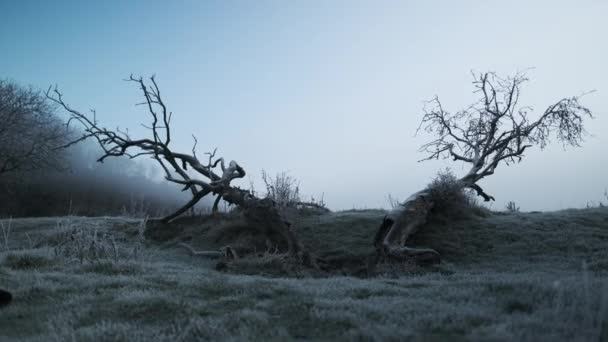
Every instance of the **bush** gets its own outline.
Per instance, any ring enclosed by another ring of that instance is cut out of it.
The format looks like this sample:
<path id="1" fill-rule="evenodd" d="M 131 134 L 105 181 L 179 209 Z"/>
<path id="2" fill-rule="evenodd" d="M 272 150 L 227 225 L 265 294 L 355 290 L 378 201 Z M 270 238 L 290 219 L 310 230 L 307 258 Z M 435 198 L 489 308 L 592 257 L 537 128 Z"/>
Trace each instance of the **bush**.
<path id="1" fill-rule="evenodd" d="M 271 199 L 280 206 L 285 207 L 292 203 L 300 202 L 299 181 L 296 179 L 288 175 L 287 172 L 283 172 L 279 173 L 273 178 L 264 171 L 262 171 L 262 178 L 265 184 L 267 193 L 266 192 L 266 197 Z"/>
<path id="2" fill-rule="evenodd" d="M 431 199 L 434 204 L 432 214 L 455 218 L 467 217 L 471 215 L 477 215 L 481 216 L 485 215 L 487 210 L 478 204 L 474 196 L 469 190 L 465 189 L 462 183 L 453 173 L 449 168 L 447 168 L 438 172 L 436 176 L 427 187 L 430 192 Z"/>
<path id="3" fill-rule="evenodd" d="M 520 212 L 520 207 L 516 205 L 517 204 L 513 201 L 509 201 L 506 205 L 506 211 L 510 213 L 516 213 Z"/>
<path id="4" fill-rule="evenodd" d="M 270 198 L 280 207 L 284 209 L 288 207 L 297 209 L 299 214 L 304 215 L 316 215 L 326 213 L 330 211 L 326 205 L 323 194 L 317 199 L 313 196 L 310 197 L 310 201 L 303 200 L 300 194 L 300 184 L 298 180 L 284 172 L 279 173 L 273 178 L 264 171 L 262 171 L 262 178 L 265 184 L 266 190 L 266 198 Z M 252 185 L 252 193 L 255 195 Z"/>

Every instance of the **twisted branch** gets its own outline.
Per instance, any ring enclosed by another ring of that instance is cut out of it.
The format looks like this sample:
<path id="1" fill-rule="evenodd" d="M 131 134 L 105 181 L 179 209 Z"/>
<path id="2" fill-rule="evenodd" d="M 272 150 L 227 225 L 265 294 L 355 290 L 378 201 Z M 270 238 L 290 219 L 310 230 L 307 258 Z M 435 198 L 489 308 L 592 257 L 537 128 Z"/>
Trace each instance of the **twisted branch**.
<path id="1" fill-rule="evenodd" d="M 470 170 L 461 180 L 465 187 L 472 189 L 486 201 L 495 200 L 476 183 L 485 177 L 492 175 L 500 164 L 509 164 L 521 161 L 527 148 L 538 146 L 543 149 L 553 136 L 565 146 L 580 146 L 586 133 L 583 124 L 584 119 L 593 117 L 590 110 L 579 103 L 580 98 L 586 94 L 561 99 L 550 105 L 535 121 L 530 118 L 532 108 L 528 106 L 519 106 L 521 87 L 528 79 L 524 73 L 518 73 L 512 77 L 502 78 L 492 72 L 474 75 L 474 93 L 481 94 L 481 99 L 465 109 L 452 114 L 444 109 L 438 97 L 434 97 L 426 106 L 423 118 L 417 132 L 421 129 L 436 136 L 436 139 L 423 145 L 419 150 L 428 154 L 422 161 L 443 158 L 447 158 L 471 164 Z"/>
<path id="2" fill-rule="evenodd" d="M 93 137 L 104 152 L 97 160 L 102 163 L 106 158 L 125 156 L 132 158 L 143 156 L 149 156 L 158 162 L 164 173 L 166 180 L 183 186 L 182 191 L 190 190 L 192 194 L 192 199 L 174 213 L 162 219 L 167 222 L 179 216 L 195 205 L 204 197 L 209 194 L 214 194 L 218 196 L 217 203 L 220 197 L 231 189 L 231 182 L 246 175 L 245 171 L 236 161 L 230 161 L 229 166 L 225 167 L 223 158 L 214 159 L 217 149 L 210 153 L 206 153 L 209 157 L 206 165 L 202 164 L 197 157 L 196 150 L 198 140 L 193 135 L 194 143 L 191 154 L 175 152 L 171 149 L 172 135 L 170 126 L 172 115 L 162 99 L 160 90 L 154 76 L 150 77 L 148 84 L 142 77 L 136 78 L 131 75 L 126 81 L 136 83 L 141 91 L 145 101 L 137 105 L 145 105 L 152 123 L 143 126 L 151 131 L 151 138 L 132 139 L 127 131 L 123 131 L 119 128 L 112 130 L 103 127 L 98 121 L 94 110 L 88 115 L 71 107 L 64 101 L 62 94 L 57 87 L 46 90 L 46 97 L 61 107 L 69 113 L 68 125 L 73 122 L 78 122 L 83 129 L 83 135 L 67 143 L 62 147 L 67 147 Z M 186 172 L 189 168 L 193 170 L 202 178 L 193 178 Z M 219 164 L 220 170 L 216 171 Z"/>

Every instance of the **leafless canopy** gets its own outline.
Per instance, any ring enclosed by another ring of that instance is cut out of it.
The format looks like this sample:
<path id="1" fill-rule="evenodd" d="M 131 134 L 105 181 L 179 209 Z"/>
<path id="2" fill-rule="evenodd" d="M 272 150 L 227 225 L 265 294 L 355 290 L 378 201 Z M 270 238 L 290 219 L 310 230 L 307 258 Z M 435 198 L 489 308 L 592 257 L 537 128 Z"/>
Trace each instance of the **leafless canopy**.
<path id="1" fill-rule="evenodd" d="M 434 140 L 422 146 L 420 150 L 428 154 L 423 160 L 447 158 L 471 164 L 470 170 L 465 176 L 459 179 L 444 178 L 413 194 L 397 207 L 386 215 L 375 236 L 374 243 L 377 253 L 368 263 L 368 272 L 373 272 L 376 263 L 384 258 L 395 260 L 402 260 L 413 257 L 416 261 L 435 263 L 440 262 L 440 254 L 433 249 L 409 247 L 405 245 L 407 239 L 425 224 L 432 210 L 442 206 L 441 201 L 462 200 L 458 197 L 449 197 L 464 187 L 474 190 L 487 201 L 495 200 L 476 183 L 482 179 L 493 174 L 499 165 L 520 162 L 528 148 L 535 146 L 543 148 L 555 137 L 565 145 L 579 146 L 585 134 L 583 124 L 585 117 L 592 117 L 590 110 L 579 103 L 580 96 L 562 99 L 548 106 L 540 115 L 532 116 L 532 108 L 519 105 L 521 86 L 528 80 L 523 72 L 504 79 L 493 73 L 473 74 L 475 93 L 481 98 L 466 109 L 453 113 L 445 110 L 438 97 L 429 101 L 419 128 L 435 136 Z"/>
<path id="2" fill-rule="evenodd" d="M 534 145 L 543 148 L 549 143 L 551 138 L 555 138 L 565 145 L 579 146 L 585 134 L 583 123 L 586 117 L 592 118 L 591 111 L 579 103 L 581 95 L 562 99 L 548 106 L 539 116 L 533 117 L 531 107 L 519 105 L 521 87 L 528 79 L 524 73 L 519 73 L 512 77 L 503 78 L 491 73 L 473 74 L 475 91 L 481 99 L 462 111 L 452 113 L 445 110 L 437 96 L 431 100 L 425 110 L 423 119 L 419 128 L 436 136 L 436 139 L 422 146 L 420 150 L 428 154 L 424 160 L 447 158 L 471 164 L 471 169 L 462 179 L 464 186 L 474 190 L 487 201 L 495 199 L 483 191 L 477 182 L 487 176 L 492 175 L 501 163 L 508 164 L 521 161 L 526 150 Z"/>
<path id="3" fill-rule="evenodd" d="M 112 130 L 101 126 L 96 117 L 95 110 L 88 114 L 83 113 L 69 106 L 63 99 L 61 92 L 56 88 L 49 88 L 46 94 L 48 98 L 66 110 L 70 115 L 70 122 L 77 121 L 85 130 L 82 136 L 70 142 L 66 146 L 72 145 L 89 138 L 95 139 L 104 152 L 98 161 L 102 162 L 109 157 L 127 156 L 133 158 L 144 156 L 148 156 L 156 160 L 162 168 L 168 181 L 183 185 L 183 191 L 191 191 L 192 199 L 178 211 L 163 219 L 168 221 L 182 214 L 192 207 L 203 197 L 210 194 L 217 195 L 216 205 L 221 197 L 232 203 L 242 201 L 247 194 L 240 189 L 231 187 L 230 182 L 235 179 L 245 177 L 245 170 L 234 161 L 229 162 L 227 167 L 223 158 L 216 158 L 216 151 L 205 154 L 205 159 L 202 163 L 196 152 L 197 140 L 194 136 L 194 143 L 190 154 L 175 152 L 171 148 L 172 136 L 170 126 L 172 114 L 163 101 L 160 90 L 154 77 L 146 81 L 142 78 L 135 78 L 131 75 L 126 81 L 135 83 L 140 89 L 145 101 L 140 104 L 146 106 L 152 123 L 143 126 L 151 131 L 151 137 L 139 139 L 132 138 L 128 132 L 120 129 Z M 188 172 L 189 167 L 204 179 L 192 178 Z"/>
<path id="4" fill-rule="evenodd" d="M 16 171 L 25 171 L 48 168 L 55 169 L 65 169 L 64 154 L 56 148 L 63 145 L 68 141 L 70 135 L 59 118 L 55 114 L 55 109 L 40 92 L 32 88 L 26 88 L 9 81 L 0 80 L 0 174 Z"/>

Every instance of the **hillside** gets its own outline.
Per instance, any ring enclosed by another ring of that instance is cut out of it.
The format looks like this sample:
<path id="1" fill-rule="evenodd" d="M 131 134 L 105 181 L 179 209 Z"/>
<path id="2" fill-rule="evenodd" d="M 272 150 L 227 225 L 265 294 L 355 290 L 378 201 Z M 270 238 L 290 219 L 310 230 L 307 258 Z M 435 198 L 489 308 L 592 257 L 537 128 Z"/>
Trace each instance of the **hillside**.
<path id="1" fill-rule="evenodd" d="M 165 228 L 149 222 L 145 236 L 142 221 L 124 218 L 87 218 L 79 217 L 3 220 L 4 231 L 11 227 L 6 247 L 0 254 L 0 287 L 12 291 L 15 299 L 11 305 L 0 309 L 0 340 L 46 341 L 71 339 L 89 341 L 274 340 L 310 339 L 315 340 L 513 340 L 536 341 L 575 340 L 608 340 L 608 208 L 543 213 L 495 213 L 452 221 L 439 218 L 431 221 L 411 243 L 434 248 L 442 254 L 443 264 L 423 267 L 413 264 L 383 266 L 375 277 L 364 278 L 359 271 L 372 249 L 371 240 L 384 214 L 381 210 L 352 211 L 302 215 L 297 221 L 299 238 L 313 253 L 333 265 L 332 272 L 316 273 L 284 263 L 282 257 L 265 250 L 265 241 L 258 241 L 237 217 L 185 218 Z M 221 272 L 215 270 L 216 261 L 189 255 L 177 242 L 186 242 L 197 249 L 216 249 L 228 244 L 232 246 L 255 244 L 260 257 L 241 260 L 231 264 Z"/>

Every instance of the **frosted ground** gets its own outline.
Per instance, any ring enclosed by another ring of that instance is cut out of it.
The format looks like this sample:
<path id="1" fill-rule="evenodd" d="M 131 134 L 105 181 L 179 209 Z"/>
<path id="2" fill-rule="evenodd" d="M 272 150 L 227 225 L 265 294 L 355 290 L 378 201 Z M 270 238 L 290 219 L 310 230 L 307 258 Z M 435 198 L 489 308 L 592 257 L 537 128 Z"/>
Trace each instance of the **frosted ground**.
<path id="1" fill-rule="evenodd" d="M 143 238 L 143 221 L 129 218 L 93 218 L 75 217 L 3 220 L 2 251 L 0 255 L 0 287 L 11 290 L 15 298 L 11 305 L 0 309 L 0 341 L 77 341 L 310 340 L 400 341 L 406 339 L 417 341 L 517 340 L 528 341 L 608 341 L 608 208 L 596 208 L 545 213 L 499 213 L 453 222 L 436 222 L 417 236 L 415 243 L 435 248 L 442 253 L 443 263 L 437 266 L 421 267 L 415 265 L 387 266 L 375 278 L 356 277 L 356 260 L 370 251 L 370 240 L 383 215 L 382 211 L 349 211 L 306 217 L 300 220 L 298 231 L 304 244 L 317 246 L 314 253 L 344 267 L 333 274 L 317 274 L 281 269 L 280 257 L 266 252 L 257 260 L 245 260 L 220 271 L 215 270 L 216 261 L 192 256 L 176 245 L 177 241 L 187 241 L 197 248 L 213 248 L 224 242 L 211 239 L 213 227 L 232 224 L 230 218 L 184 223 L 160 239 Z"/>

